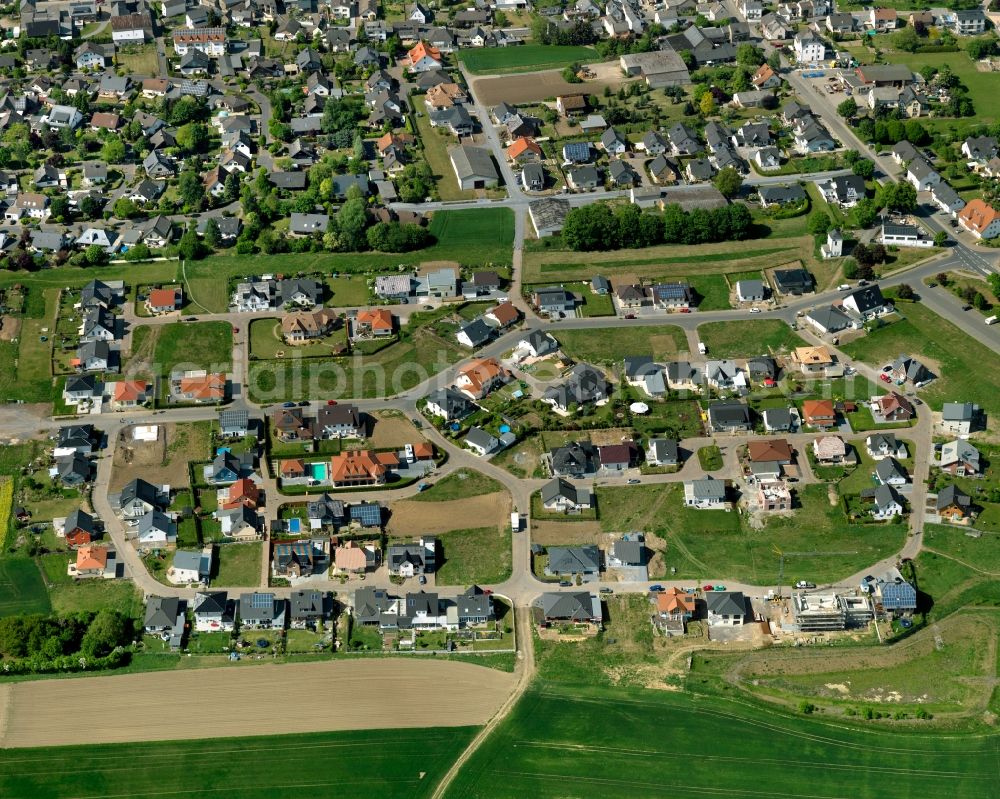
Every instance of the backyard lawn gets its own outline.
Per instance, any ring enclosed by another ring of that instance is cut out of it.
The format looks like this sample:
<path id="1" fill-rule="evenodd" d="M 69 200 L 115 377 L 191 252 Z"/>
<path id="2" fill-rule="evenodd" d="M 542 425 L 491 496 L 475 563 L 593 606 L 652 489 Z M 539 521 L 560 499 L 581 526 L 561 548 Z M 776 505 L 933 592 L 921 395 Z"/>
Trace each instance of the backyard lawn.
<path id="1" fill-rule="evenodd" d="M 443 564 L 437 567 L 436 578 L 443 585 L 491 584 L 505 581 L 511 575 L 511 533 L 509 528 L 502 529 L 495 526 L 452 531 L 438 534 L 438 539 L 443 555 Z"/>
<path id="2" fill-rule="evenodd" d="M 2 556 L 0 560 L 0 617 L 28 613 L 47 613 L 51 607 L 48 594 L 37 565 L 32 559 L 24 557 Z"/>
<path id="3" fill-rule="evenodd" d="M 55 336 L 58 290 L 54 288 L 43 288 L 30 285 L 28 293 L 28 298 L 17 342 L 0 340 L 0 401 L 51 402 L 53 392 L 51 363 L 52 346 Z"/>
<path id="4" fill-rule="evenodd" d="M 458 53 L 458 58 L 470 72 L 477 74 L 498 74 L 522 72 L 555 68 L 560 69 L 574 63 L 584 64 L 599 61 L 600 57 L 594 49 L 588 47 L 526 44 L 516 47 L 482 48 L 461 49 Z"/>
<path id="5" fill-rule="evenodd" d="M 249 587 L 259 585 L 261 576 L 262 543 L 235 543 L 216 546 L 216 564 L 214 568 L 216 573 L 213 577 L 213 584 L 225 587 Z"/>
<path id="6" fill-rule="evenodd" d="M 907 352 L 922 361 L 940 377 L 921 390 L 921 395 L 934 410 L 940 410 L 945 401 L 967 401 L 979 404 L 986 412 L 991 429 L 996 429 L 1000 423 L 1000 393 L 995 389 L 1000 383 L 1000 360 L 994 352 L 919 303 L 896 302 L 902 317 L 841 347 L 848 355 L 876 367 L 892 360 L 901 352 Z"/>
<path id="7" fill-rule="evenodd" d="M 252 355 L 261 360 L 268 360 L 276 358 L 280 352 L 286 355 L 295 354 L 302 357 L 329 356 L 334 352 L 346 348 L 346 327 L 335 330 L 328 336 L 305 343 L 290 345 L 285 342 L 281 335 L 281 322 L 277 318 L 255 319 L 250 324 L 250 350 Z"/>
<path id="8" fill-rule="evenodd" d="M 422 147 L 424 159 L 431 169 L 435 182 L 438 198 L 443 201 L 466 200 L 475 198 L 477 193 L 473 189 L 464 190 L 459 188 L 449 156 L 448 149 L 456 144 L 455 140 L 445 129 L 432 127 L 426 113 L 413 117 Z M 414 97 L 413 102 L 420 102 L 420 97 Z"/>
<path id="9" fill-rule="evenodd" d="M 733 358 L 789 351 L 806 343 L 784 321 L 762 319 L 736 322 L 713 322 L 699 325 L 697 329 L 700 341 L 706 345 L 708 358 Z"/>

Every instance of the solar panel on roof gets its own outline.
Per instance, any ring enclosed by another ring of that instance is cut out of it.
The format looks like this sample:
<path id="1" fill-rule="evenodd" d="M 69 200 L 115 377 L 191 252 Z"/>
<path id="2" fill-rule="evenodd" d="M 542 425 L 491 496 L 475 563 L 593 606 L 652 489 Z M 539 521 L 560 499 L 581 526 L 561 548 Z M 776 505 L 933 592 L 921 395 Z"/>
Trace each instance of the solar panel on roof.
<path id="1" fill-rule="evenodd" d="M 251 607 L 255 609 L 261 609 L 271 607 L 274 601 L 274 595 L 269 593 L 257 593 L 252 595 L 251 600 Z"/>
<path id="2" fill-rule="evenodd" d="M 366 526 L 377 526 L 381 524 L 381 507 L 377 504 L 358 504 L 350 506 L 350 517 Z"/>

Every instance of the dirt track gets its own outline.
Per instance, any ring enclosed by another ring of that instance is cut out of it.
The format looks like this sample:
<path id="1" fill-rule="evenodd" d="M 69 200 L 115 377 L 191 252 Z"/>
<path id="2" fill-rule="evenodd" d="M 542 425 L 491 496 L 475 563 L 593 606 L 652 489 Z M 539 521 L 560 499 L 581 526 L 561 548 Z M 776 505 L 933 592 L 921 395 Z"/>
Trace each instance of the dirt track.
<path id="1" fill-rule="evenodd" d="M 420 502 L 404 500 L 392 504 L 392 516 L 387 528 L 390 535 L 404 536 L 425 533 L 442 533 L 454 530 L 509 524 L 510 498 L 506 492 L 496 492 L 464 499 L 439 502 Z"/>
<path id="2" fill-rule="evenodd" d="M 503 101 L 514 104 L 525 104 L 554 98 L 558 95 L 571 94 L 600 94 L 606 85 L 615 90 L 625 81 L 619 72 L 603 70 L 600 78 L 576 84 L 569 83 L 563 78 L 561 69 L 553 69 L 526 73 L 479 77 L 472 79 L 472 86 L 476 96 L 483 105 L 490 107 Z"/>
<path id="3" fill-rule="evenodd" d="M 0 685 L 0 747 L 8 748 L 89 743 L 184 739 L 360 729 L 485 725 L 516 687 L 515 675 L 466 663 L 414 658 L 361 659 L 332 663 L 268 665 L 39 681 Z"/>

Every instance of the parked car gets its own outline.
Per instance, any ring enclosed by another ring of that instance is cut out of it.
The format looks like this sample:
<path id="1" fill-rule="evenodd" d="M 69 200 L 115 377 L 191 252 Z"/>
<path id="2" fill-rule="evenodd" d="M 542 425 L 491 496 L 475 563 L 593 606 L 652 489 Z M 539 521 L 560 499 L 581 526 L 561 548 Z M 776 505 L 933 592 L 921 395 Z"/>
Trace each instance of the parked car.
<path id="1" fill-rule="evenodd" d="M 294 402 L 289 402 L 291 401 L 283 403 L 282 407 L 287 408 L 291 408 L 296 407 L 296 403 Z"/>
<path id="2" fill-rule="evenodd" d="M 629 479 L 627 480 L 627 484 L 631 485 L 640 483 L 639 479 L 632 478 L 634 479 Z"/>
<path id="3" fill-rule="evenodd" d="M 814 589 L 817 587 L 815 583 L 799 580 L 801 581 L 796 582 L 795 587 L 799 589 Z"/>
<path id="4" fill-rule="evenodd" d="M 727 590 L 725 585 L 715 585 L 713 590 L 721 592 L 721 591 L 725 591 Z"/>
<path id="5" fill-rule="evenodd" d="M 649 591 L 655 593 L 662 592 L 665 590 L 663 586 L 659 584 L 655 584 L 649 587 Z"/>
<path id="6" fill-rule="evenodd" d="M 751 308 L 749 311 L 750 314 L 758 314 L 762 311 L 758 308 Z"/>
<path id="7" fill-rule="evenodd" d="M 879 375 L 880 380 L 886 383 L 892 383 L 891 379 L 888 374 L 884 373 L 883 373 Z"/>
<path id="8" fill-rule="evenodd" d="M 710 585 L 703 585 L 702 590 L 706 592 L 710 592 L 714 590 L 713 586 L 709 584 Z"/>
<path id="9" fill-rule="evenodd" d="M 612 594 L 614 590 L 608 587 L 602 587 L 599 592 L 602 594 Z"/>
<path id="10" fill-rule="evenodd" d="M 572 586 L 572 582 L 568 580 L 562 580 L 559 582 L 559 586 L 563 587 L 567 587 Z"/>

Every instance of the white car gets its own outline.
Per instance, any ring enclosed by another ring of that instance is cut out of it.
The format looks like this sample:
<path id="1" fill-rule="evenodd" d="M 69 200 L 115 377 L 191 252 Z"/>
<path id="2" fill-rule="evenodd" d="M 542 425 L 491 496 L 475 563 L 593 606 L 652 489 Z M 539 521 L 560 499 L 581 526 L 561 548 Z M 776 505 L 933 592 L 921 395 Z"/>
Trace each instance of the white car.
<path id="1" fill-rule="evenodd" d="M 751 308 L 749 311 L 750 314 L 758 314 L 762 311 L 758 308 Z"/>
<path id="2" fill-rule="evenodd" d="M 837 287 L 837 291 L 849 291 L 852 287 L 848 284 L 842 284 Z"/>

